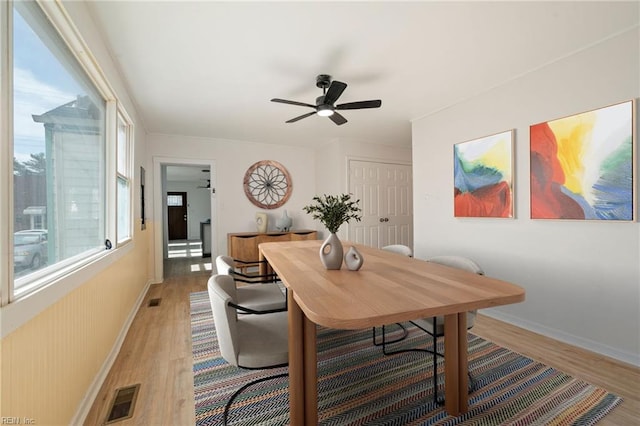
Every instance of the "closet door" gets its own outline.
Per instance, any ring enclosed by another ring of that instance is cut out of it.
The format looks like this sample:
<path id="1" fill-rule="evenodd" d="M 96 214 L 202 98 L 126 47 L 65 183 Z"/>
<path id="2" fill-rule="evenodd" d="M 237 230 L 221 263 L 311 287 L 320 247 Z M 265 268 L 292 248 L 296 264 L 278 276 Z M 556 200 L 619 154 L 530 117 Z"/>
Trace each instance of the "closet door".
<path id="1" fill-rule="evenodd" d="M 391 244 L 403 244 L 413 248 L 413 230 L 412 183 L 411 165 L 351 160 L 349 164 L 349 192 L 353 194 L 355 199 L 359 199 L 363 214 L 361 222 L 350 222 L 349 227 L 349 240 L 378 248 Z"/>

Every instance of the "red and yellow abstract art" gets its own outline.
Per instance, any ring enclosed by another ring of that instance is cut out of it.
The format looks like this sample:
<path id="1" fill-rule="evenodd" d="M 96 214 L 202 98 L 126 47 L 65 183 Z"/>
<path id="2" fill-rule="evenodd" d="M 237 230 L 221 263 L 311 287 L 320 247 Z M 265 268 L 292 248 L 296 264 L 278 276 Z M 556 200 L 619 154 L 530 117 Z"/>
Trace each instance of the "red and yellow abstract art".
<path id="1" fill-rule="evenodd" d="M 634 219 L 633 180 L 633 100 L 600 109 L 530 126 L 530 174 L 531 196 L 531 218 L 538 219 L 617 220 L 630 221 Z"/>
<path id="2" fill-rule="evenodd" d="M 513 134 L 512 130 L 454 145 L 454 217 L 488 217 L 509 218 L 513 217 L 513 186 L 512 182 Z"/>

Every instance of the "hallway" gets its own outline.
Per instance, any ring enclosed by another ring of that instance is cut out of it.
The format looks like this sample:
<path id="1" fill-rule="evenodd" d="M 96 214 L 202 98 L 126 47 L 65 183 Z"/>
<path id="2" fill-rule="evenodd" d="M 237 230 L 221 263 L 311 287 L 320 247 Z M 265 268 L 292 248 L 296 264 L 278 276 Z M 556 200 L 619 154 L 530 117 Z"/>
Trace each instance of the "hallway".
<path id="1" fill-rule="evenodd" d="M 212 261 L 211 257 L 202 257 L 202 242 L 199 240 L 173 240 L 168 243 L 168 257 L 163 263 L 165 279 L 172 277 L 203 273 L 212 274 Z"/>

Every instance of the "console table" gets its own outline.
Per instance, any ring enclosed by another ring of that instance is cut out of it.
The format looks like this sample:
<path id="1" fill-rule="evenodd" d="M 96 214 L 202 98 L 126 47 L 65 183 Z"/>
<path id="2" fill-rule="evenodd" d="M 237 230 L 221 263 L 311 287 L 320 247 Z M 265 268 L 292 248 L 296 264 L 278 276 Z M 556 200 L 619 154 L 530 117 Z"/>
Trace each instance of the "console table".
<path id="1" fill-rule="evenodd" d="M 262 243 L 269 242 L 290 241 L 313 240 L 317 240 L 317 231 L 313 230 L 303 229 L 284 232 L 276 231 L 262 233 L 254 232 L 228 233 L 228 255 L 236 260 L 243 261 L 237 263 L 236 267 L 245 272 L 247 268 L 258 266 L 259 252 L 258 246 Z"/>

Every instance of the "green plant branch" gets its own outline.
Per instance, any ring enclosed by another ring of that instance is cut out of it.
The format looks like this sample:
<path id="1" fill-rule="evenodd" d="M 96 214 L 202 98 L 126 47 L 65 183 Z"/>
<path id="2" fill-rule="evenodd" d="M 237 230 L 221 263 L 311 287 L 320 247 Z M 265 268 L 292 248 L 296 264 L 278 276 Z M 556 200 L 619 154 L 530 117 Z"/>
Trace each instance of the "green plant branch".
<path id="1" fill-rule="evenodd" d="M 347 223 L 352 219 L 358 222 L 361 220 L 361 210 L 358 204 L 360 200 L 352 201 L 350 194 L 343 194 L 336 196 L 326 194 L 321 197 L 317 196 L 313 197 L 313 203 L 302 208 L 308 214 L 312 214 L 313 219 L 320 220 L 323 225 L 332 233 L 336 233 L 343 223 Z"/>

